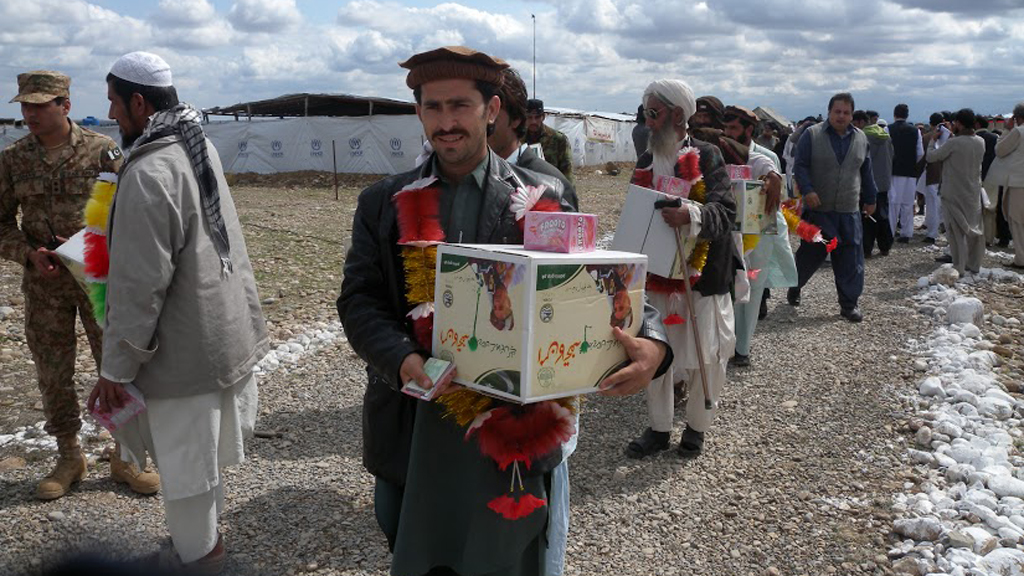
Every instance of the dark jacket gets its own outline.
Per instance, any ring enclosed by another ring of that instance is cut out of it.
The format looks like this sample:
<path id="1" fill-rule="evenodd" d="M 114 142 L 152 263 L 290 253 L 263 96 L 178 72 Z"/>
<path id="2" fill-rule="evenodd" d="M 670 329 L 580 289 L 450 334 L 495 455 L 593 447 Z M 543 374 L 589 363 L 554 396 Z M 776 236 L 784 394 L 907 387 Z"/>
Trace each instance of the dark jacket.
<path id="1" fill-rule="evenodd" d="M 406 300 L 393 195 L 404 186 L 429 175 L 433 162 L 429 159 L 420 168 L 379 181 L 360 194 L 353 224 L 351 245 L 345 261 L 341 294 L 337 301 L 338 312 L 350 345 L 367 364 L 368 380 L 363 406 L 363 464 L 369 472 L 398 485 L 404 486 L 417 400 L 400 392 L 399 369 L 406 356 L 415 352 L 430 357 L 430 351 L 420 348 L 413 338 L 412 326 L 406 315 L 410 308 Z M 479 242 L 494 244 L 522 244 L 523 238 L 510 207 L 510 196 L 519 185 L 547 185 L 545 196 L 559 200 L 564 211 L 575 211 L 577 207 L 564 199 L 561 181 L 511 165 L 491 151 L 491 167 L 480 212 Z M 665 331 L 657 311 L 647 305 L 641 335 L 667 343 Z M 662 372 L 670 365 L 672 356 L 670 350 L 658 372 Z"/>
<path id="2" fill-rule="evenodd" d="M 704 296 L 720 295 L 729 293 L 733 285 L 736 270 L 742 267 L 742 261 L 732 238 L 732 233 L 736 217 L 736 204 L 722 155 L 717 147 L 708 143 L 691 137 L 689 145 L 696 147 L 700 153 L 699 165 L 706 189 L 705 202 L 701 209 L 701 224 L 700 239 L 710 241 L 708 257 L 699 280 L 692 288 Z M 637 164 L 637 169 L 649 169 L 653 163 L 653 155 L 649 151 L 642 155 Z M 743 146 L 743 153 L 748 151 Z"/>
<path id="3" fill-rule="evenodd" d="M 982 164 L 982 181 L 986 178 L 990 167 L 996 155 L 995 148 L 998 138 L 995 134 L 987 130 L 980 130 L 975 133 L 984 140 L 986 148 Z"/>
<path id="4" fill-rule="evenodd" d="M 917 127 L 903 119 L 898 119 L 889 126 L 889 133 L 892 140 L 893 147 L 892 176 L 917 178 L 920 174 L 917 155 L 917 144 L 920 134 Z"/>

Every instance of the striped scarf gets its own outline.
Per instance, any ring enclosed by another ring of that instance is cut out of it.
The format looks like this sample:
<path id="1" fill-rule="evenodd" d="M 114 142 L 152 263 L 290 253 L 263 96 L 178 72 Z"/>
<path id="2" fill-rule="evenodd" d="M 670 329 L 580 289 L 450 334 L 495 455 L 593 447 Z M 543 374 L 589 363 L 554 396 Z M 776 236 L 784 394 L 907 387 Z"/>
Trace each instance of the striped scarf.
<path id="1" fill-rule="evenodd" d="M 226 274 L 232 272 L 232 264 L 230 258 L 230 244 L 221 210 L 220 199 L 217 181 L 208 153 L 206 138 L 201 123 L 201 113 L 186 103 L 182 103 L 172 108 L 158 112 L 150 117 L 147 128 L 134 144 L 133 151 L 144 144 L 166 136 L 175 135 L 180 136 L 186 148 L 193 171 L 199 186 L 204 215 L 209 226 L 210 234 L 222 264 L 222 273 Z M 131 163 L 133 156 L 129 155 L 125 168 Z"/>

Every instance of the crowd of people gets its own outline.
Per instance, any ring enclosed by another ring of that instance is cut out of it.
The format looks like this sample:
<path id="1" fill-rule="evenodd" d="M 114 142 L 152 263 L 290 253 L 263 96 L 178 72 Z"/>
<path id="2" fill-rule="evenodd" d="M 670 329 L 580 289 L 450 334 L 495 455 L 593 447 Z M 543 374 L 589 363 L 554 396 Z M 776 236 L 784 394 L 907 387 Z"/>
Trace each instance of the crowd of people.
<path id="1" fill-rule="evenodd" d="M 70 122 L 70 79 L 56 72 L 38 71 L 19 75 L 17 96 L 31 134 L 0 153 L 0 255 L 25 266 L 26 332 L 37 370 L 47 424 L 59 447 L 56 468 L 38 484 L 38 499 L 60 498 L 89 473 L 77 439 L 81 423 L 74 386 L 75 316 L 82 317 L 100 374 L 86 405 L 102 415 L 131 403 L 127 383 L 140 390 L 148 410 L 117 431 L 110 475 L 140 493 L 162 492 L 172 547 L 152 559 L 161 565 L 214 574 L 223 569 L 227 550 L 218 526 L 225 495 L 220 468 L 243 461 L 243 439 L 254 427 L 258 392 L 252 368 L 268 349 L 269 340 L 241 228 L 216 150 L 205 137 L 198 111 L 179 101 L 168 64 L 157 55 L 135 51 L 116 60 L 106 78 L 111 117 L 119 124 L 125 149 Z M 830 258 L 841 318 L 860 323 L 865 260 L 913 238 L 916 196 L 924 197 L 924 243 L 946 234 L 949 260 L 960 274 L 978 273 L 986 242 L 1015 246 L 1014 266 L 1024 268 L 1024 103 L 995 131 L 969 109 L 932 116 L 930 127 L 910 125 L 907 105 L 896 105 L 891 125 L 874 112 L 857 110 L 848 92 L 832 96 L 825 119 L 809 117 L 794 127 L 774 126 L 743 106 L 696 94 L 686 81 L 666 77 L 644 87 L 635 136 L 638 160 L 630 181 L 647 184 L 660 177 L 698 183 L 685 203 L 661 208 L 661 218 L 700 253 L 682 278 L 649 277 L 641 325 L 636 336 L 612 330 L 630 362 L 598 385 L 603 396 L 625 396 L 645 391 L 649 426 L 624 446 L 627 458 L 648 458 L 673 446 L 676 396 L 686 390 L 685 422 L 675 452 L 689 459 L 704 453 L 731 362 L 737 369 L 750 364 L 751 340 L 771 289 L 787 289 L 787 303 L 799 307 L 802 288 Z M 392 554 L 392 574 L 405 576 L 562 574 L 569 520 L 569 460 L 579 435 L 578 417 L 572 433 L 528 470 L 515 472 L 523 499 L 499 510 L 489 498 L 509 485 L 509 473 L 465 439 L 491 414 L 471 411 L 486 398 L 465 401 L 466 423 L 452 416 L 452 403 L 419 400 L 400 391 L 410 381 L 443 397 L 461 392 L 450 380 L 433 382 L 424 369 L 432 352 L 415 327 L 425 310 L 408 296 L 413 257 L 424 258 L 436 242 L 520 244 L 524 236 L 510 203 L 525 188 L 562 212 L 579 209 L 566 137 L 544 125 L 544 103 L 528 97 L 521 76 L 502 59 L 466 47 L 444 47 L 412 55 L 402 66 L 430 147 L 415 170 L 382 179 L 359 195 L 337 308 L 350 345 L 368 366 L 363 409 L 363 465 L 375 477 L 374 512 Z M 729 172 L 740 165 L 764 183 L 766 215 L 776 226 L 750 246 L 734 229 L 738 207 Z M 103 267 L 89 271 L 91 302 L 52 250 L 80 229 L 86 203 L 106 217 L 89 221 Z M 118 193 L 107 200 L 89 192 L 100 173 L 114 173 Z M 814 228 L 793 252 L 789 237 L 793 226 Z M 412 219 L 397 197 L 408 192 L 421 200 Z M 410 226 L 429 237 L 407 239 Z M 530 406 L 511 408 L 512 415 L 530 412 Z M 688 319 L 667 326 L 669 316 Z"/>

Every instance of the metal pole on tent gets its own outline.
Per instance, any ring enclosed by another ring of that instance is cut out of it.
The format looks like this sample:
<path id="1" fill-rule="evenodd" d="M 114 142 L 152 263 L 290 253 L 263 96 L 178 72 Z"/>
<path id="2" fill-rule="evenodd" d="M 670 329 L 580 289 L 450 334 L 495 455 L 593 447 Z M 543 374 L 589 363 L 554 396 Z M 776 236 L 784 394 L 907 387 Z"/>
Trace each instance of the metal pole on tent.
<path id="1" fill-rule="evenodd" d="M 535 99 L 537 95 L 536 90 L 536 17 L 534 14 L 530 14 L 533 21 L 533 96 Z"/>
<path id="2" fill-rule="evenodd" d="M 334 174 L 333 177 L 334 184 L 335 200 L 338 201 L 339 200 L 338 179 L 337 171 L 336 152 L 336 145 L 335 140 L 332 139 L 332 154 L 333 170 Z"/>

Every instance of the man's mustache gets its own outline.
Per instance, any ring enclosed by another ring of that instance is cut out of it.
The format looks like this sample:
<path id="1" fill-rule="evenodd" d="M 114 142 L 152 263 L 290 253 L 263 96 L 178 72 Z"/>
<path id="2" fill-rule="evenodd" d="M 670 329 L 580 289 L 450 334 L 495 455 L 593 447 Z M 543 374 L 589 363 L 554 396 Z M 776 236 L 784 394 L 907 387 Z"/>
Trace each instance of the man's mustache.
<path id="1" fill-rule="evenodd" d="M 431 138 L 432 139 L 448 136 L 453 136 L 455 135 L 460 136 L 469 137 L 469 134 L 465 130 L 455 130 L 450 131 L 444 130 L 438 130 L 432 133 Z"/>

